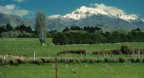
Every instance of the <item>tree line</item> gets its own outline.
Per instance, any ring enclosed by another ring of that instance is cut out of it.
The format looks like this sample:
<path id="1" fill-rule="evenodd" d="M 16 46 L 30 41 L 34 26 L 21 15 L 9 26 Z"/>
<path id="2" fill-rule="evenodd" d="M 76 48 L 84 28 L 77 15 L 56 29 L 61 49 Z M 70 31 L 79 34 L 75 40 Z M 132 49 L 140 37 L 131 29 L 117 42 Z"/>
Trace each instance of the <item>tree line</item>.
<path id="1" fill-rule="evenodd" d="M 31 26 L 27 26 L 23 24 L 18 26 L 14 27 L 10 24 L 5 24 L 7 25 L 1 25 L 0 28 L 0 37 L 3 38 L 3 37 L 6 38 L 19 38 L 32 37 L 36 37 L 35 33 L 36 32 L 32 30 Z"/>
<path id="2" fill-rule="evenodd" d="M 109 32 L 103 32 L 101 28 L 97 27 L 86 27 L 82 28 L 78 27 L 73 27 L 69 28 L 67 27 L 62 31 L 64 32 L 59 32 L 55 33 L 54 37 L 53 38 L 52 42 L 57 45 L 75 44 L 89 44 L 104 43 L 113 43 L 128 42 L 144 42 L 144 32 L 142 31 L 138 28 L 132 30 L 128 32 L 124 32 L 124 33 L 119 31 Z"/>

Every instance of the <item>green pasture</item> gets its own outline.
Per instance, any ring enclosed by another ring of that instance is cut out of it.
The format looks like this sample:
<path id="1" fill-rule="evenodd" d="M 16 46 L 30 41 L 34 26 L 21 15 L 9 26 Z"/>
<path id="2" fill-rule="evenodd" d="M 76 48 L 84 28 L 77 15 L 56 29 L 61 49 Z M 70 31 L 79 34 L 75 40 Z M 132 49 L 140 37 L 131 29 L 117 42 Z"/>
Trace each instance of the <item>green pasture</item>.
<path id="1" fill-rule="evenodd" d="M 143 78 L 144 76 L 144 63 L 136 63 L 138 64 L 130 63 L 105 63 L 85 64 L 86 63 L 80 64 L 60 64 L 59 62 L 58 67 L 58 78 Z M 55 78 L 55 64 L 47 64 L 45 65 L 29 65 L 11 66 L 0 66 L 0 78 Z"/>
<path id="2" fill-rule="evenodd" d="M 144 43 L 142 42 L 125 43 L 105 44 L 96 44 L 92 45 L 84 44 L 74 45 L 76 44 L 70 45 L 51 45 L 52 39 L 47 39 L 46 42 L 47 46 L 43 47 L 40 44 L 38 39 L 36 38 L 15 38 L 17 39 L 11 38 L 1 38 L 0 41 L 0 55 L 10 54 L 13 55 L 26 55 L 32 58 L 34 50 L 36 53 L 36 57 L 52 57 L 56 56 L 57 52 L 61 51 L 62 50 L 68 50 L 83 49 L 87 51 L 87 52 L 91 52 L 101 50 L 105 50 L 118 49 L 122 46 L 120 45 L 127 45 L 131 48 L 144 48 Z M 64 64 L 58 63 L 58 78 L 143 78 L 144 76 L 144 63 L 132 63 L 127 62 L 123 63 L 96 63 L 92 64 L 88 63 L 70 64 L 62 63 Z M 0 78 L 55 78 L 55 64 L 53 63 L 47 63 L 49 64 L 39 65 L 27 64 L 15 66 L 11 65 L 0 65 Z M 67 57 L 69 56 L 63 55 L 59 56 L 62 57 Z M 80 55 L 79 55 L 75 55 L 73 56 L 80 57 Z"/>
<path id="3" fill-rule="evenodd" d="M 36 56 L 42 56 L 46 57 L 48 56 L 52 56 L 52 57 L 56 55 L 57 53 L 58 52 L 62 50 L 68 50 L 83 49 L 87 51 L 87 52 L 91 52 L 99 50 L 105 50 L 118 49 L 122 46 L 120 45 L 127 45 L 131 48 L 144 48 L 144 43 L 142 42 L 125 43 L 121 43 L 109 44 L 110 43 L 102 44 L 95 44 L 91 45 L 87 44 L 79 44 L 75 45 L 77 44 L 69 45 L 53 45 L 52 43 L 52 39 L 50 38 L 49 37 L 46 41 L 47 46 L 44 47 L 40 45 L 38 38 L 15 38 L 17 39 L 11 38 L 1 38 L 0 41 L 0 54 L 2 55 L 6 54 L 17 55 L 22 55 L 33 56 L 34 50 L 36 54 Z"/>

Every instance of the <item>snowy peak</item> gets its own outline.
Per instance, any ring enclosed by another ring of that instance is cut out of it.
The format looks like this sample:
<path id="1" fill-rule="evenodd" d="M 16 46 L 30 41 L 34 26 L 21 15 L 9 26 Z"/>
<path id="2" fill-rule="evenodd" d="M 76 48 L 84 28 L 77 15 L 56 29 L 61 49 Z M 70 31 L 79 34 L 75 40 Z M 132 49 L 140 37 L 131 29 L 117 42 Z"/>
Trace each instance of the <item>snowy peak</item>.
<path id="1" fill-rule="evenodd" d="M 127 14 L 122 10 L 115 7 L 107 6 L 103 4 L 95 4 L 95 7 L 89 7 L 83 6 L 78 9 L 77 9 L 73 11 L 72 12 L 72 13 L 67 14 L 63 16 L 59 15 L 54 15 L 47 17 L 50 19 L 58 19 L 56 18 L 66 19 L 81 20 L 81 19 L 86 18 L 93 15 L 104 15 L 115 18 L 120 18 L 121 19 L 129 22 L 133 20 L 137 20 L 138 18 L 138 16 L 134 14 Z"/>
<path id="2" fill-rule="evenodd" d="M 58 15 L 54 15 L 47 17 L 50 19 L 60 18 L 71 19 L 78 20 L 88 17 L 88 16 L 101 14 L 104 15 L 109 15 L 107 13 L 99 9 L 92 8 L 83 6 L 78 9 L 76 9 L 76 10 L 69 14 L 63 15 L 65 16 Z"/>
<path id="3" fill-rule="evenodd" d="M 79 7 L 81 8 L 74 11 L 70 14 L 66 14 L 64 17 L 64 18 L 68 18 L 72 19 L 79 20 L 83 18 L 85 18 L 92 15 L 96 15 L 100 14 L 105 15 L 109 15 L 107 13 L 99 9 L 92 8 L 83 6 L 81 7 Z"/>
<path id="4" fill-rule="evenodd" d="M 73 11 L 73 13 L 78 14 L 85 14 L 89 15 L 98 14 L 109 15 L 107 13 L 99 9 L 93 8 L 82 6 L 81 8 L 76 10 L 77 11 Z"/>
<path id="5" fill-rule="evenodd" d="M 131 22 L 129 21 L 133 20 L 137 20 L 138 18 L 139 17 L 134 14 L 127 15 L 125 14 L 119 14 L 117 17 L 123 20 Z"/>

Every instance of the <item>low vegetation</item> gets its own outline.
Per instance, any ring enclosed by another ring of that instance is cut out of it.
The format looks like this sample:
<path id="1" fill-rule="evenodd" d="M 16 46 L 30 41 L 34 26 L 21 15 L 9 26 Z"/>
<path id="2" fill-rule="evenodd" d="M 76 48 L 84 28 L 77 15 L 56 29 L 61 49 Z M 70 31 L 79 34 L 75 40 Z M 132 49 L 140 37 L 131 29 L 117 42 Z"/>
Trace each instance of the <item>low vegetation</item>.
<path id="1" fill-rule="evenodd" d="M 142 78 L 144 70 L 142 69 L 144 66 L 143 51 L 144 43 L 141 42 L 137 43 L 136 42 L 130 43 L 116 43 L 112 44 L 108 43 L 102 44 L 95 44 L 91 45 L 87 44 L 82 44 L 62 45 L 55 45 L 51 43 L 52 39 L 47 39 L 46 42 L 47 46 L 43 47 L 39 45 L 39 40 L 34 38 L 20 38 L 22 39 L 17 38 L 13 38 L 9 39 L 5 38 L 1 38 L 0 41 L 0 78 L 54 78 L 55 76 L 55 57 L 57 57 L 58 71 L 58 78 L 75 78 L 73 77 L 82 78 L 91 78 L 95 77 L 104 78 L 104 77 L 109 78 L 114 78 L 112 77 L 121 78 L 128 78 L 126 77 L 135 78 Z M 34 59 L 34 52 L 36 53 L 35 56 L 36 56 Z M 132 51 L 132 54 L 129 53 L 129 51 Z M 88 55 L 85 55 L 85 51 L 86 53 Z M 5 55 L 5 60 L 4 58 Z"/>

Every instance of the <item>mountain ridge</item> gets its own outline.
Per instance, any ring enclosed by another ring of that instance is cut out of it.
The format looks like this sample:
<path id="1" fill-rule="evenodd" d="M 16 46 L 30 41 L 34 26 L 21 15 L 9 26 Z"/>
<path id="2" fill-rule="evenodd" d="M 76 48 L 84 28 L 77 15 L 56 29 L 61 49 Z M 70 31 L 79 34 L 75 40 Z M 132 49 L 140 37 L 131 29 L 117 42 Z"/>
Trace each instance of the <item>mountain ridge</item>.
<path id="1" fill-rule="evenodd" d="M 112 13 L 111 11 L 103 10 L 96 7 L 96 8 L 81 6 L 83 7 L 79 7 L 81 8 L 75 10 L 68 14 L 61 16 L 63 15 L 56 15 L 48 16 L 48 20 L 55 22 L 62 22 L 67 26 L 75 25 L 78 26 L 92 26 L 97 24 L 101 24 L 105 26 L 112 26 L 109 28 L 113 27 L 119 29 L 123 29 L 128 28 L 126 29 L 140 28 L 144 29 L 144 23 L 143 19 L 140 19 L 137 15 L 133 14 L 127 14 L 123 11 L 119 9 L 111 7 L 108 8 L 113 9 L 119 12 L 116 12 Z M 102 4 L 100 4 L 103 6 L 106 6 Z"/>
<path id="2" fill-rule="evenodd" d="M 94 7 L 90 7 L 82 6 L 79 8 L 75 10 L 70 13 L 66 14 L 62 16 L 63 15 L 52 15 L 47 17 L 47 23 L 48 29 L 49 31 L 54 30 L 62 31 L 65 27 L 76 26 L 84 27 L 85 26 L 94 26 L 101 25 L 101 27 L 107 30 L 117 29 L 121 29 L 130 30 L 135 28 L 139 28 L 144 29 L 144 20 L 137 16 L 138 15 L 132 14 L 127 14 L 122 10 L 114 7 L 103 5 L 105 4 L 95 4 L 98 6 Z M 35 21 L 34 18 L 25 18 L 25 19 L 16 15 L 11 15 L 0 13 L 0 24 L 5 24 L 9 23 L 14 27 L 19 25 L 24 24 L 27 26 L 31 26 L 34 30 Z M 98 7 L 101 6 L 105 8 Z"/>

